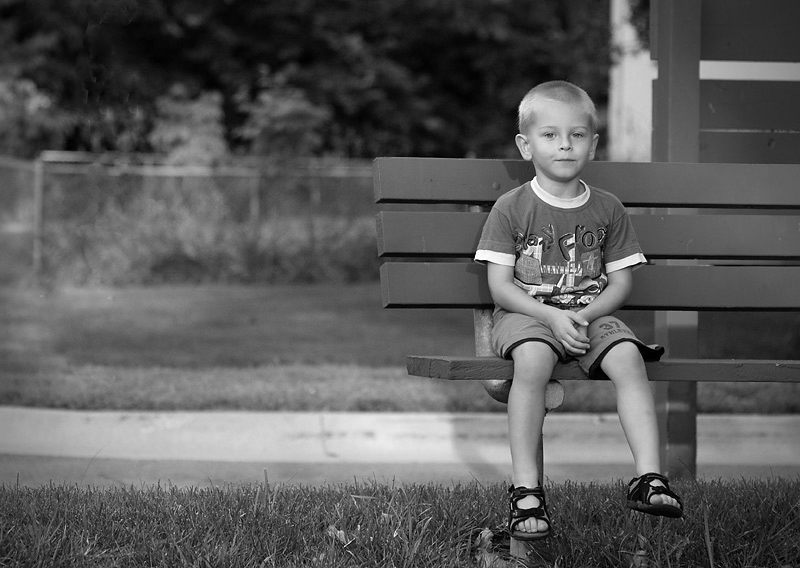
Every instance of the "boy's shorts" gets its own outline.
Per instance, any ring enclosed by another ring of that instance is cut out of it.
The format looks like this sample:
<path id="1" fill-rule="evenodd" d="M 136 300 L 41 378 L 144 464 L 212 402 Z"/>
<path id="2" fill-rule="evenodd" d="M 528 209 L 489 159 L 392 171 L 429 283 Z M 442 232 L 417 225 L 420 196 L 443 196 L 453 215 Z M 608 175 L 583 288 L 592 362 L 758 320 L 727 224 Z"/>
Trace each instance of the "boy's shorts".
<path id="1" fill-rule="evenodd" d="M 541 341 L 550 346 L 562 362 L 577 360 L 581 368 L 590 379 L 608 379 L 600 367 L 603 358 L 614 345 L 624 341 L 631 341 L 637 345 L 645 361 L 658 361 L 664 353 L 664 347 L 657 345 L 647 345 L 640 341 L 630 329 L 618 318 L 611 316 L 604 316 L 592 322 L 587 329 L 590 342 L 590 349 L 586 354 L 578 356 L 569 355 L 561 343 L 554 336 L 550 328 L 541 321 L 526 315 L 498 310 L 494 318 L 494 327 L 492 335 L 492 344 L 495 353 L 504 358 L 509 359 L 514 348 L 527 341 Z"/>

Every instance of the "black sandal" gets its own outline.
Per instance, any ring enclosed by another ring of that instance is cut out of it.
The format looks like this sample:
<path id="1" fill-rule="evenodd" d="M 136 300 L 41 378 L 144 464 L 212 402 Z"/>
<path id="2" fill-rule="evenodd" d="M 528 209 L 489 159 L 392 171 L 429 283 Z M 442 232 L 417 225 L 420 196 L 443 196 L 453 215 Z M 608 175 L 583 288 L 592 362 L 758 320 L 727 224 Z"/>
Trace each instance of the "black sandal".
<path id="1" fill-rule="evenodd" d="M 627 507 L 631 509 L 653 515 L 663 516 L 673 518 L 678 518 L 682 517 L 683 513 L 682 501 L 675 493 L 670 490 L 669 485 L 668 478 L 657 473 L 647 473 L 637 478 L 633 478 L 629 484 L 629 491 L 627 497 Z M 666 495 L 678 501 L 680 507 L 663 504 L 651 504 L 650 501 L 653 495 Z M 661 481 L 663 486 L 651 484 L 655 480 Z"/>
<path id="2" fill-rule="evenodd" d="M 530 541 L 542 539 L 548 537 L 550 533 L 551 522 L 547 511 L 544 492 L 541 486 L 531 489 L 523 486 L 515 487 L 513 485 L 509 487 L 510 500 L 509 498 L 509 509 L 508 530 L 512 538 L 522 541 Z M 531 518 L 546 521 L 548 528 L 544 531 L 532 532 L 515 530 L 519 523 Z M 539 501 L 539 506 L 527 509 L 522 509 L 518 507 L 518 502 L 528 496 L 535 496 Z"/>

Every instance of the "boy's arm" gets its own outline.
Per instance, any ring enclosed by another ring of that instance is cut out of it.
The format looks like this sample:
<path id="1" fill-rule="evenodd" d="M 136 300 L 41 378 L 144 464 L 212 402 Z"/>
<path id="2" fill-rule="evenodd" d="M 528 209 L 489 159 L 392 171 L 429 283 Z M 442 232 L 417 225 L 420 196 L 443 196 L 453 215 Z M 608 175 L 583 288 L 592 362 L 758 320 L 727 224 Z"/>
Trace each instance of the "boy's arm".
<path id="1" fill-rule="evenodd" d="M 629 267 L 611 272 L 607 275 L 608 279 L 608 283 L 606 287 L 594 300 L 594 301 L 578 312 L 584 318 L 590 323 L 600 317 L 613 314 L 624 305 L 629 297 L 633 287 L 632 267 Z"/>
<path id="2" fill-rule="evenodd" d="M 493 299 L 496 304 L 507 311 L 523 314 L 537 319 L 548 325 L 556 337 L 570 354 L 576 355 L 583 354 L 588 350 L 589 346 L 588 338 L 585 333 L 585 327 L 589 323 L 584 316 L 570 310 L 562 310 L 542 303 L 532 298 L 514 283 L 514 267 L 488 262 L 487 271 L 489 288 Z"/>

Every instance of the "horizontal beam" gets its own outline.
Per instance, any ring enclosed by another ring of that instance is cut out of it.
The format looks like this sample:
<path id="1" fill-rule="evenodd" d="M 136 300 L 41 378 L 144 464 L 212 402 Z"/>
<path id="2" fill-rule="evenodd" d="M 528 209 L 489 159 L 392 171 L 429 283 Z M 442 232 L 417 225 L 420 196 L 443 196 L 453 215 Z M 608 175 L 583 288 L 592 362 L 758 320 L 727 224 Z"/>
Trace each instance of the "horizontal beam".
<path id="1" fill-rule="evenodd" d="M 648 207 L 698 207 L 711 206 L 771 208 L 800 208 L 800 192 L 798 188 L 800 164 L 735 164 L 679 163 L 589 162 L 582 178 L 589 184 L 613 192 L 625 205 Z M 497 160 L 430 158 L 377 158 L 373 165 L 374 192 L 377 203 L 463 203 L 492 204 L 501 194 L 530 180 L 535 173 L 531 163 L 520 160 Z"/>
<path id="2" fill-rule="evenodd" d="M 488 213 L 424 212 L 394 211 L 381 211 L 376 217 L 379 256 L 449 255 L 470 256 L 474 254 Z"/>
<path id="3" fill-rule="evenodd" d="M 646 363 L 649 379 L 655 381 L 732 382 L 800 382 L 800 361 L 785 360 L 711 360 L 667 359 L 657 362 Z M 450 380 L 510 380 L 513 376 L 513 364 L 511 360 L 489 357 L 415 356 L 409 356 L 406 361 L 409 375 Z M 576 362 L 557 365 L 551 380 L 578 380 L 587 378 Z"/>
<path id="4" fill-rule="evenodd" d="M 797 215 L 762 215 L 749 213 L 740 215 L 728 215 L 632 214 L 631 218 L 639 241 L 648 258 L 690 259 L 694 258 L 741 259 L 800 259 L 800 233 Z M 376 217 L 379 256 L 473 256 L 488 213 L 382 211 Z"/>
<path id="5" fill-rule="evenodd" d="M 625 306 L 629 309 L 691 310 L 800 310 L 800 287 L 796 286 L 800 279 L 800 266 L 685 266 L 647 265 L 634 271 L 634 291 Z M 389 308 L 491 308 L 493 304 L 486 279 L 486 266 L 473 262 L 386 262 L 381 267 L 381 282 L 383 305 Z"/>

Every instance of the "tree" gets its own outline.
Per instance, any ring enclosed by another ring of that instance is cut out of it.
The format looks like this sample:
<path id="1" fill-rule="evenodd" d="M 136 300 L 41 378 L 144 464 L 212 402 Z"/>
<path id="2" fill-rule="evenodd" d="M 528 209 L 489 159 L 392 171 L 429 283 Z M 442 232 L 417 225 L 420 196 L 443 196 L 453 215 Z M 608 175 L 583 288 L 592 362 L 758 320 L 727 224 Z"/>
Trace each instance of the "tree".
<path id="1" fill-rule="evenodd" d="M 192 100 L 187 97 L 187 93 L 182 85 L 174 85 L 168 94 L 157 99 L 156 104 L 158 112 L 154 127 L 149 137 L 152 146 L 158 151 L 168 154 L 168 163 L 179 165 L 190 164 L 214 166 L 225 160 L 228 154 L 228 148 L 222 125 L 221 95 L 215 92 L 207 92 Z"/>
<path id="2" fill-rule="evenodd" d="M 63 147 L 69 149 L 107 150 L 150 150 L 158 99 L 177 83 L 184 86 L 189 101 L 209 92 L 220 93 L 226 139 L 234 152 L 249 153 L 258 140 L 247 127 L 257 120 L 252 114 L 279 100 L 303 101 L 307 111 L 322 119 L 314 131 L 320 141 L 306 151 L 363 158 L 377 155 L 498 156 L 512 152 L 516 104 L 528 89 L 540 81 L 558 78 L 580 83 L 601 106 L 606 100 L 609 59 L 608 0 L 381 0 L 368 3 L 358 0 L 297 0 L 291 1 L 239 0 L 0 0 L 0 68 L 16 79 L 32 81 L 64 116 Z M 263 85 L 264 70 L 284 81 L 275 94 Z"/>
<path id="3" fill-rule="evenodd" d="M 326 109 L 314 105 L 308 100 L 304 91 L 286 86 L 282 77 L 272 77 L 264 69 L 263 87 L 253 102 L 245 93 L 239 94 L 242 98 L 238 106 L 247 118 L 236 133 L 240 138 L 249 142 L 250 152 L 256 155 L 280 158 L 313 155 L 323 142 L 319 131 L 329 120 L 329 114 Z"/>
<path id="4" fill-rule="evenodd" d="M 629 0 L 631 19 L 631 23 L 635 30 L 640 43 L 644 49 L 649 49 L 650 19 L 650 0 Z"/>
<path id="5" fill-rule="evenodd" d="M 55 107 L 51 98 L 39 90 L 33 81 L 25 79 L 13 79 L 9 80 L 0 80 L 0 153 L 32 159 L 37 153 L 38 149 L 50 147 L 58 147 L 63 144 L 62 136 L 69 123 L 69 119 Z"/>

